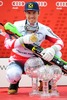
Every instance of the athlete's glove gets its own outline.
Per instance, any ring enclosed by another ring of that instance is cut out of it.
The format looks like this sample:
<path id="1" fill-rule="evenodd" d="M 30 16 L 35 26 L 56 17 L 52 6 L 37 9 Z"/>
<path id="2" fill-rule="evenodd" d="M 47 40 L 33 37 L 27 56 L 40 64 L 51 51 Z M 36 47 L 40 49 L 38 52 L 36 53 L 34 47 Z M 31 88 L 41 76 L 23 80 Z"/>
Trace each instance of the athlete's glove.
<path id="1" fill-rule="evenodd" d="M 44 60 L 49 61 L 51 61 L 53 58 L 55 54 L 55 52 L 54 48 L 50 47 L 45 49 L 41 52 L 41 54 L 44 59 Z"/>
<path id="2" fill-rule="evenodd" d="M 23 43 L 28 44 L 32 44 L 38 41 L 37 35 L 33 33 L 32 34 L 28 34 L 24 36 L 19 38 L 20 43 L 23 44 Z"/>

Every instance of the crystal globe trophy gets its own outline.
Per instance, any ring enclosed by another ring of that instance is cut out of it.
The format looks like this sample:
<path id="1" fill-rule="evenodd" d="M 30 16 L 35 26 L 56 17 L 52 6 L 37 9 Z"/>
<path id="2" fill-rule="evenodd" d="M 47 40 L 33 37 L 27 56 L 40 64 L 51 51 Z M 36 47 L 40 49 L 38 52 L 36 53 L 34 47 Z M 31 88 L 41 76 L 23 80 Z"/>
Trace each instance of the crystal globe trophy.
<path id="1" fill-rule="evenodd" d="M 43 92 L 41 93 L 41 97 L 47 97 L 51 96 L 49 92 L 49 88 L 48 85 L 49 81 L 53 78 L 53 71 L 49 65 L 44 65 L 38 69 L 38 75 L 40 79 L 41 81 L 42 79 L 43 85 Z"/>
<path id="2" fill-rule="evenodd" d="M 52 65 L 51 67 L 54 72 L 54 75 L 51 81 L 51 88 L 52 86 L 51 92 L 51 96 L 59 96 L 59 92 L 57 90 L 57 84 L 56 84 L 59 79 L 60 79 L 62 75 L 62 71 L 61 68 L 56 65 Z"/>
<path id="3" fill-rule="evenodd" d="M 42 66 L 43 65 L 44 65 L 43 61 L 38 57 L 33 57 L 31 58 L 30 58 L 26 61 L 25 66 L 25 71 L 28 76 L 31 77 L 32 83 L 32 92 L 29 93 L 30 96 L 34 95 L 38 95 L 39 94 L 38 85 L 38 68 Z"/>

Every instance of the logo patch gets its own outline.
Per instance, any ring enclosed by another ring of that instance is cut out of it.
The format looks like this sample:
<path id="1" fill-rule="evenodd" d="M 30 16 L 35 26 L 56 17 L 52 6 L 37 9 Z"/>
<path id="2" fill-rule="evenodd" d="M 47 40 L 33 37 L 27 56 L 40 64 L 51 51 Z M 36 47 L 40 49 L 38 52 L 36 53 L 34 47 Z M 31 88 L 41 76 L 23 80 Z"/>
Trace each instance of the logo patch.
<path id="1" fill-rule="evenodd" d="M 33 8 L 33 4 L 31 2 L 28 6 L 28 8 Z"/>

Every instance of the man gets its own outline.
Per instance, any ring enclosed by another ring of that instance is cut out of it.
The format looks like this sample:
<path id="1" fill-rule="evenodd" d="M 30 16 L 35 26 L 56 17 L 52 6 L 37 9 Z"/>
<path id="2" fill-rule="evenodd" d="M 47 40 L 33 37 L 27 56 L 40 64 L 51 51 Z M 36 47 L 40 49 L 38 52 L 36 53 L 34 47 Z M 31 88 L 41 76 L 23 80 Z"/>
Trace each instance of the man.
<path id="1" fill-rule="evenodd" d="M 25 48 L 24 48 L 23 44 L 26 43 L 26 44 L 30 44 L 37 43 L 35 44 L 40 45 L 45 39 L 50 40 L 48 41 L 55 43 L 52 46 L 45 49 L 41 52 L 41 54 L 45 60 L 50 61 L 52 60 L 55 54 L 61 56 L 61 54 L 60 50 L 62 49 L 63 45 L 63 41 L 55 34 L 54 34 L 50 28 L 38 22 L 39 11 L 39 7 L 37 3 L 35 2 L 29 2 L 25 4 L 25 8 L 24 9 L 26 17 L 26 20 L 20 21 L 15 22 L 14 24 L 20 33 L 20 34 L 24 35 L 23 36 L 17 39 L 12 39 L 14 40 L 9 39 L 9 37 L 6 37 L 5 42 L 5 46 L 8 50 L 9 49 L 11 48 L 12 50 L 11 55 L 9 59 L 9 64 L 7 68 L 7 78 L 10 83 L 10 88 L 9 86 L 8 92 L 9 94 L 13 94 L 17 93 L 18 89 L 19 82 L 21 78 L 22 73 L 24 73 L 24 65 L 28 58 L 29 59 L 30 57 L 34 57 L 34 54 L 29 50 Z"/>

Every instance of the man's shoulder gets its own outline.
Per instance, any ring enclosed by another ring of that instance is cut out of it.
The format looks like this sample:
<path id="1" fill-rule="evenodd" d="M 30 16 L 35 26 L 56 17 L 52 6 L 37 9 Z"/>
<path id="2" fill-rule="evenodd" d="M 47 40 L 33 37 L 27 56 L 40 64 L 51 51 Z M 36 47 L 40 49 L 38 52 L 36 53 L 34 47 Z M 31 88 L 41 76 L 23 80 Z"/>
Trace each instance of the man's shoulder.
<path id="1" fill-rule="evenodd" d="M 25 20 L 21 20 L 20 21 L 16 21 L 15 20 L 14 25 L 24 26 L 25 24 Z"/>
<path id="2" fill-rule="evenodd" d="M 46 28 L 47 30 L 48 26 L 39 22 L 38 23 L 39 27 L 42 28 Z"/>

